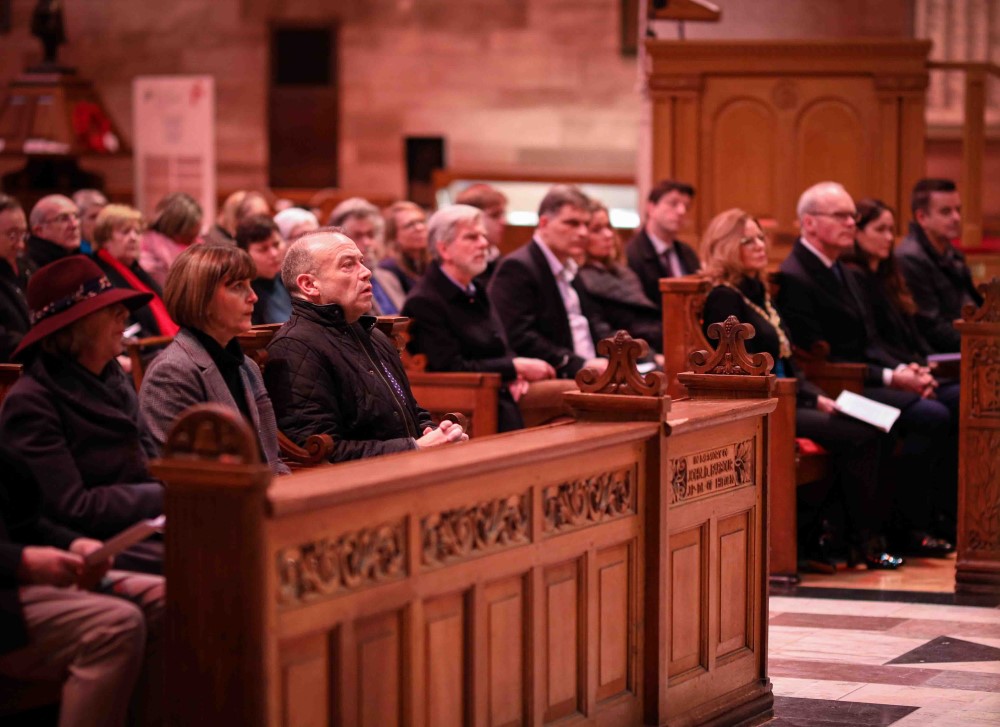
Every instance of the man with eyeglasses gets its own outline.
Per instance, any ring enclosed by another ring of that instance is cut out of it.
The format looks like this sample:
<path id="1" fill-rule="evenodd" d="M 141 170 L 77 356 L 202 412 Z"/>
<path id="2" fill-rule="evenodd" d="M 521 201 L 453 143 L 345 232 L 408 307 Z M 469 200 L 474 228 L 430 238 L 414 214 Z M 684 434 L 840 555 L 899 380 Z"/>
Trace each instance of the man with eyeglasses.
<path id="1" fill-rule="evenodd" d="M 882 345 L 872 320 L 866 315 L 865 294 L 853 274 L 841 265 L 839 258 L 854 248 L 857 225 L 855 203 L 844 187 L 836 182 L 822 182 L 807 189 L 800 197 L 797 208 L 801 235 L 782 264 L 778 308 L 796 346 L 807 350 L 820 340 L 829 343 L 831 360 L 867 364 L 864 396 L 900 409 L 901 414 L 890 434 L 901 439 L 903 452 L 896 468 L 900 490 L 895 516 L 897 529 L 894 550 L 917 555 L 942 556 L 954 549 L 950 542 L 928 535 L 933 523 L 930 493 L 938 488 L 951 488 L 955 473 L 945 466 L 950 455 L 948 440 L 955 424 L 947 407 L 934 399 L 937 382 L 926 367 L 896 359 Z"/>
<path id="2" fill-rule="evenodd" d="M 31 234 L 27 242 L 28 255 L 39 268 L 57 260 L 80 252 L 81 238 L 81 228 L 79 211 L 75 203 L 65 195 L 49 195 L 39 200 L 31 211 L 29 220 Z"/>
<path id="3" fill-rule="evenodd" d="M 28 234 L 26 218 L 22 208 L 15 198 L 0 193 L 0 362 L 9 362 L 11 353 L 17 346 L 30 326 L 28 310 L 25 295 L 27 280 L 34 267 L 23 255 Z"/>

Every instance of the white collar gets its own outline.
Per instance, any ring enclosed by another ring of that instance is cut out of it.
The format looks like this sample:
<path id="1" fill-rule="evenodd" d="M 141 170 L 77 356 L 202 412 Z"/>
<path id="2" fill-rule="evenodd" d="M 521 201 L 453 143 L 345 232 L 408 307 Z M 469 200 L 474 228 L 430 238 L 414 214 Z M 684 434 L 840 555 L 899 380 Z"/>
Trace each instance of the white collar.
<path id="1" fill-rule="evenodd" d="M 832 260 L 825 255 L 803 237 L 799 238 L 804 247 L 820 260 L 828 269 L 832 268 L 836 262 L 836 259 Z"/>
<path id="2" fill-rule="evenodd" d="M 578 271 L 578 267 L 576 263 L 572 258 L 568 258 L 565 264 L 559 261 L 552 251 L 538 237 L 534 237 L 533 241 L 540 247 L 554 277 L 558 278 L 563 277 L 563 272 L 565 271 L 564 279 L 568 282 L 572 282 Z"/>
<path id="3" fill-rule="evenodd" d="M 661 256 L 674 248 L 673 243 L 671 242 L 665 242 L 655 235 L 647 225 L 646 232 L 657 254 Z"/>

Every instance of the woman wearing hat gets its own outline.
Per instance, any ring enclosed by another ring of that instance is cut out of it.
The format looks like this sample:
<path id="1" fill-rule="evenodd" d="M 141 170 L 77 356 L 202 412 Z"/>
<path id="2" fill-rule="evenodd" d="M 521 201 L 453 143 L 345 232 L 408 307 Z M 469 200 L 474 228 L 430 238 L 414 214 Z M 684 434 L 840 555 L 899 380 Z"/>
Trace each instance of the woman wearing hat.
<path id="1" fill-rule="evenodd" d="M 257 435 L 260 452 L 275 473 L 282 474 L 290 472 L 279 456 L 275 416 L 258 366 L 243 354 L 236 336 L 250 329 L 256 295 L 251 286 L 257 269 L 246 250 L 230 245 L 211 244 L 189 247 L 176 259 L 167 278 L 164 295 L 168 312 L 182 328 L 174 340 L 152 363 L 141 384 L 140 401 L 144 424 L 157 446 L 162 446 L 176 417 L 189 407 L 199 403 L 217 402 L 239 412 Z"/>
<path id="2" fill-rule="evenodd" d="M 7 395 L 0 410 L 0 428 L 4 441 L 42 485 L 43 513 L 50 519 L 95 539 L 104 539 L 145 518 L 155 517 L 163 512 L 163 486 L 149 475 L 148 462 L 156 447 L 141 431 L 137 398 L 131 383 L 115 359 L 122 349 L 122 335 L 129 311 L 148 303 L 151 294 L 113 287 L 98 265 L 84 256 L 70 256 L 39 269 L 28 283 L 27 298 L 32 325 L 12 356 L 25 364 L 24 373 Z M 118 568 L 151 572 L 162 572 L 162 541 L 148 540 L 126 551 L 115 561 Z"/>

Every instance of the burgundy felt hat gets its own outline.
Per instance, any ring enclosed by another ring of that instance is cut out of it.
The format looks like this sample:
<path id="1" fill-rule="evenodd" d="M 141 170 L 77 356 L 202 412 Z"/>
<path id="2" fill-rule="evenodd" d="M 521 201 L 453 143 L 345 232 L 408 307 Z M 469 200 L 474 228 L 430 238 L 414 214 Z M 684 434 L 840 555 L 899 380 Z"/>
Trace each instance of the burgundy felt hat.
<path id="1" fill-rule="evenodd" d="M 88 314 L 120 302 L 132 310 L 143 306 L 152 298 L 152 294 L 138 292 L 130 289 L 114 287 L 98 265 L 86 256 L 75 254 L 44 266 L 32 275 L 27 286 L 26 296 L 30 314 L 31 327 L 11 356 L 16 360 L 29 348 L 45 337 L 79 320 Z"/>

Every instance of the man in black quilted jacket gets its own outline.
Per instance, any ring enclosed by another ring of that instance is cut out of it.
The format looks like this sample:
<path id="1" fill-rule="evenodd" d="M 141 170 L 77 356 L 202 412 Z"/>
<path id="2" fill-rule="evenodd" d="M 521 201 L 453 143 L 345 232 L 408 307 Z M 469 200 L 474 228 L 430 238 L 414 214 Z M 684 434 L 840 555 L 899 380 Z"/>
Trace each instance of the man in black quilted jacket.
<path id="1" fill-rule="evenodd" d="M 376 318 L 366 315 L 372 304 L 371 270 L 365 266 L 362 253 L 353 241 L 334 229 L 326 228 L 302 235 L 289 248 L 282 267 L 282 280 L 292 297 L 292 316 L 269 344 L 266 380 L 280 430 L 301 445 L 312 434 L 328 433 L 335 441 L 331 461 L 337 462 L 467 440 L 461 426 L 447 420 L 435 428 L 428 412 L 416 403 L 395 345 L 375 327 Z"/>

